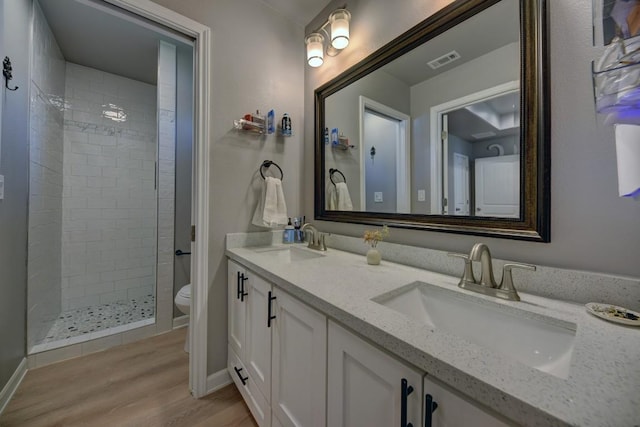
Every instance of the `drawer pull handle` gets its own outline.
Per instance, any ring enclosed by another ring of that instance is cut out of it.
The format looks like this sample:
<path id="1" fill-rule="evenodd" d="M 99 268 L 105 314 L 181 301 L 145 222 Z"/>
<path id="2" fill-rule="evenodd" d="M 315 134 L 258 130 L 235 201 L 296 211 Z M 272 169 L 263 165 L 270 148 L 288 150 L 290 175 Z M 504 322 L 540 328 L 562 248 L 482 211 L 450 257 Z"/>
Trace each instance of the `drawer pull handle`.
<path id="1" fill-rule="evenodd" d="M 407 421 L 408 403 L 408 397 L 414 390 L 413 386 L 408 385 L 408 382 L 404 377 L 401 381 L 401 422 L 400 427 L 413 427 L 413 424 Z"/>
<path id="2" fill-rule="evenodd" d="M 430 394 L 426 394 L 425 411 L 425 427 L 432 427 L 432 415 L 438 407 L 438 404 L 434 401 L 432 396 Z"/>
<path id="3" fill-rule="evenodd" d="M 243 385 L 246 385 L 246 381 L 248 380 L 248 377 L 243 377 L 240 371 L 242 371 L 243 368 L 234 367 L 234 369 L 236 373 L 241 381 Z"/>

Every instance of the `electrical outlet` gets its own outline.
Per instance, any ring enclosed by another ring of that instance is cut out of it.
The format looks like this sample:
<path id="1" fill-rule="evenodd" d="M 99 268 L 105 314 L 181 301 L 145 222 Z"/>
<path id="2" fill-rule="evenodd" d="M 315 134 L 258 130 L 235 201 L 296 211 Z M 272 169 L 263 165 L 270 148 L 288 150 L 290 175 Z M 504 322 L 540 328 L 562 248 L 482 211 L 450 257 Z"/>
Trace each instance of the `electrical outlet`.
<path id="1" fill-rule="evenodd" d="M 426 200 L 426 196 L 425 191 L 424 189 L 419 189 L 418 191 L 418 195 L 417 197 L 419 202 L 423 202 Z"/>
<path id="2" fill-rule="evenodd" d="M 383 202 L 383 193 L 381 192 L 374 192 L 374 202 Z"/>
<path id="3" fill-rule="evenodd" d="M 0 200 L 3 200 L 4 198 L 4 175 L 0 175 Z"/>

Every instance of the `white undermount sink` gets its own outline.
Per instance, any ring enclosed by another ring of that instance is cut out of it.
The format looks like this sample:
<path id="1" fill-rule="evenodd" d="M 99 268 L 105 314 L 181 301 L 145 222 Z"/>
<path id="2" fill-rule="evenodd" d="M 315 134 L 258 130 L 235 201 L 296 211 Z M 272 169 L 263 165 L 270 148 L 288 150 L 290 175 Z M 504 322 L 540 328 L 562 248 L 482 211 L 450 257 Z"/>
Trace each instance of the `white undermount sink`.
<path id="1" fill-rule="evenodd" d="M 399 312 L 411 319 L 426 324 L 437 330 L 457 336 L 487 349 L 519 361 L 538 370 L 563 378 L 568 377 L 576 330 L 576 325 L 570 322 L 541 315 L 463 293 L 422 282 L 414 282 L 400 289 L 375 297 L 373 301 Z"/>
<path id="2" fill-rule="evenodd" d="M 289 263 L 319 258 L 324 256 L 322 253 L 313 251 L 309 249 L 293 246 L 276 246 L 272 247 L 254 248 L 253 251 L 270 258 L 276 261 Z"/>

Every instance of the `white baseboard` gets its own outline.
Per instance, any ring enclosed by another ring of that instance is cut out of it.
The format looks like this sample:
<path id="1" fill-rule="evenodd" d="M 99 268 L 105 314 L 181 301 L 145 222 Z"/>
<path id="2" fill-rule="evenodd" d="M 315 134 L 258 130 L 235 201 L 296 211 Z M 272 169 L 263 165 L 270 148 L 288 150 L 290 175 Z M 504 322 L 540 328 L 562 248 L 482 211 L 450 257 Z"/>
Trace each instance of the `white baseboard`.
<path id="1" fill-rule="evenodd" d="M 210 394 L 232 383 L 232 380 L 226 368 L 215 373 L 208 376 L 207 379 L 207 394 Z"/>
<path id="2" fill-rule="evenodd" d="M 0 393 L 0 415 L 4 410 L 13 396 L 24 377 L 27 371 L 27 359 L 24 357 L 5 386 Z"/>
<path id="3" fill-rule="evenodd" d="M 173 321 L 173 329 L 176 329 L 188 326 L 189 324 L 189 315 L 182 315 L 182 316 L 174 318 Z"/>

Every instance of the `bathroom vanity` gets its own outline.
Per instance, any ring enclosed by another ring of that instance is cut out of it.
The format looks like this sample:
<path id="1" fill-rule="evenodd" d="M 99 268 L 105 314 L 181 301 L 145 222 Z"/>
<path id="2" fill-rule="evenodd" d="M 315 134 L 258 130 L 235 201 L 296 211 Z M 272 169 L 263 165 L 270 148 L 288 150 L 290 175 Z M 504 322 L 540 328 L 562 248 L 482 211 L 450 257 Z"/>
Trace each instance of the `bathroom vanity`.
<path id="1" fill-rule="evenodd" d="M 380 266 L 370 266 L 363 255 L 332 248 L 325 252 L 311 250 L 302 245 L 273 244 L 277 232 L 227 235 L 229 324 L 228 347 L 228 370 L 260 426 L 427 426 L 431 425 L 480 426 L 521 425 L 631 426 L 640 423 L 640 329 L 605 322 L 587 313 L 582 305 L 520 292 L 521 301 L 503 301 L 457 288 L 459 278 L 384 260 Z"/>

